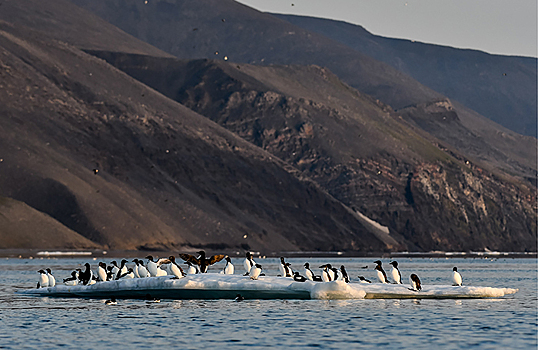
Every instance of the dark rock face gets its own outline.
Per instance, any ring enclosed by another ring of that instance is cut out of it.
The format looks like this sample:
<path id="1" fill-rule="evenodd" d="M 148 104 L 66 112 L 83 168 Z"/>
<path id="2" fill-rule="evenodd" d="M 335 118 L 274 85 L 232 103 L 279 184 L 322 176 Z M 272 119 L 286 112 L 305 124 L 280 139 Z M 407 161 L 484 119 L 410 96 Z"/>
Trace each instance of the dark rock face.
<path id="1" fill-rule="evenodd" d="M 441 128 L 444 124 L 465 130 L 449 101 L 443 100 L 415 107 L 413 113 L 398 115 L 386 106 L 345 86 L 330 72 L 318 67 L 260 67 L 204 61 L 179 61 L 94 52 L 129 74 L 220 124 L 249 141 L 291 164 L 308 177 L 313 179 L 340 201 L 390 228 L 390 238 L 408 250 L 472 250 L 483 249 L 536 250 L 535 190 L 516 180 L 503 179 L 486 170 L 458 152 L 442 146 L 438 141 L 413 131 L 413 125 L 421 124 L 419 130 Z M 462 141 L 477 145 L 463 137 Z"/>

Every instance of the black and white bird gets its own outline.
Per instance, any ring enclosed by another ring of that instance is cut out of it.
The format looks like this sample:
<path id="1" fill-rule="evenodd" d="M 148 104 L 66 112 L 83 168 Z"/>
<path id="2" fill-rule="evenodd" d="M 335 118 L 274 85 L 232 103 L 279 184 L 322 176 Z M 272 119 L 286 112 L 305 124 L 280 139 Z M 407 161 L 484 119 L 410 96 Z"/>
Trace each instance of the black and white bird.
<path id="1" fill-rule="evenodd" d="M 120 274 L 117 278 L 117 280 L 124 279 L 131 279 L 135 278 L 134 272 L 132 268 L 128 268 L 126 272 L 122 274 Z"/>
<path id="2" fill-rule="evenodd" d="M 185 277 L 186 275 L 182 268 L 177 264 L 174 256 L 170 256 L 168 259 L 171 261 L 170 270 L 172 274 L 172 275 L 176 276 L 173 278 L 179 279 Z"/>
<path id="3" fill-rule="evenodd" d="M 126 267 L 127 260 L 123 259 L 122 259 L 120 263 L 119 270 L 116 275 L 115 279 L 119 279 L 120 277 L 121 276 L 127 274 L 128 270 L 127 265 Z"/>
<path id="4" fill-rule="evenodd" d="M 303 276 L 302 277 L 298 271 L 295 271 L 293 277 L 294 281 L 301 282 L 306 282 L 307 280 L 307 278 Z"/>
<path id="5" fill-rule="evenodd" d="M 233 265 L 229 256 L 225 256 L 226 264 L 223 270 L 224 274 L 231 275 L 235 274 L 234 273 L 234 265 Z"/>
<path id="6" fill-rule="evenodd" d="M 360 281 L 360 283 L 371 283 L 371 281 L 362 276 L 358 276 L 358 277 Z"/>
<path id="7" fill-rule="evenodd" d="M 78 284 L 78 280 L 77 271 L 72 271 L 71 276 L 71 277 L 64 279 L 63 280 L 64 284 L 67 285 L 71 286 L 76 285 Z"/>
<path id="8" fill-rule="evenodd" d="M 382 262 L 378 260 L 374 262 L 376 265 L 375 269 L 377 272 L 377 276 L 378 280 L 382 283 L 389 283 L 385 272 L 382 267 Z"/>
<path id="9" fill-rule="evenodd" d="M 89 263 L 85 263 L 85 271 L 82 271 L 79 275 L 78 277 L 82 284 L 85 285 L 89 285 L 92 280 L 93 274 L 91 270 L 90 265 Z"/>
<path id="10" fill-rule="evenodd" d="M 49 279 L 47 274 L 46 271 L 42 270 L 37 271 L 40 273 L 39 281 L 37 285 L 37 288 L 44 288 L 48 287 L 49 283 Z"/>
<path id="11" fill-rule="evenodd" d="M 106 300 L 105 303 L 105 305 L 117 305 L 117 302 L 115 298 L 113 296 L 110 300 Z"/>
<path id="12" fill-rule="evenodd" d="M 326 264 L 319 267 L 323 269 L 321 275 L 323 283 L 324 282 L 328 282 L 332 281 L 331 275 L 332 276 L 329 272 L 329 268 L 330 264 Z"/>
<path id="13" fill-rule="evenodd" d="M 415 291 L 419 291 L 422 289 L 421 282 L 419 278 L 416 274 L 411 274 L 409 278 L 409 281 L 411 286 L 411 290 Z"/>
<path id="14" fill-rule="evenodd" d="M 234 300 L 234 301 L 239 302 L 244 300 L 244 297 L 239 294 L 237 294 Z"/>
<path id="15" fill-rule="evenodd" d="M 188 260 L 186 264 L 188 265 L 187 274 L 190 275 L 196 274 L 199 273 L 197 266 L 195 266 L 189 261 Z"/>
<path id="16" fill-rule="evenodd" d="M 138 264 L 138 258 L 137 260 L 136 258 L 131 261 L 134 263 L 133 270 L 135 278 L 140 278 L 139 272 L 138 269 L 139 265 Z"/>
<path id="17" fill-rule="evenodd" d="M 307 279 L 314 281 L 314 274 L 310 268 L 309 264 L 307 261 L 304 265 L 304 273 Z"/>
<path id="18" fill-rule="evenodd" d="M 102 281 L 107 281 L 107 274 L 106 267 L 107 269 L 106 263 L 102 262 L 99 262 L 98 265 L 98 273 L 99 281 L 104 282 Z"/>
<path id="19" fill-rule="evenodd" d="M 171 262 L 167 259 L 163 258 L 159 259 L 156 262 L 153 257 L 154 256 L 149 255 L 145 258 L 148 259 L 147 265 L 147 269 L 152 277 L 166 276 L 167 272 L 160 268 L 160 266 L 166 263 L 170 263 Z"/>
<path id="20" fill-rule="evenodd" d="M 462 278 L 461 274 L 457 271 L 457 267 L 454 267 L 452 277 L 453 285 L 458 286 L 462 286 Z"/>
<path id="21" fill-rule="evenodd" d="M 398 263 L 395 261 L 390 262 L 390 264 L 391 266 L 392 264 L 391 275 L 394 282 L 394 283 L 398 284 L 402 284 L 401 279 L 401 274 L 398 268 Z"/>
<path id="22" fill-rule="evenodd" d="M 253 255 L 249 252 L 246 252 L 246 258 L 243 263 L 244 268 L 246 272 L 245 275 L 245 276 L 249 275 L 250 271 L 253 266 L 255 266 L 255 263 L 253 259 Z"/>
<path id="23" fill-rule="evenodd" d="M 56 285 L 56 281 L 54 276 L 53 276 L 50 268 L 46 268 L 47 276 L 49 280 L 48 283 L 48 287 L 54 287 Z"/>
<path id="24" fill-rule="evenodd" d="M 151 275 L 144 264 L 145 263 L 141 260 L 139 260 L 137 261 L 138 267 L 138 271 L 140 278 L 144 278 L 151 277 Z"/>
<path id="25" fill-rule="evenodd" d="M 249 272 L 250 278 L 253 280 L 257 280 L 260 275 L 262 270 L 262 266 L 259 264 L 255 264 L 251 269 Z"/>
<path id="26" fill-rule="evenodd" d="M 341 265 L 340 270 L 342 276 L 342 280 L 346 282 L 346 283 L 350 283 L 350 280 L 346 270 L 344 266 L 345 265 Z"/>
<path id="27" fill-rule="evenodd" d="M 281 277 L 287 277 L 287 273 L 286 264 L 284 258 L 285 257 L 280 257 L 280 263 L 278 267 L 280 274 Z"/>
<path id="28" fill-rule="evenodd" d="M 116 261 L 111 261 L 112 269 L 111 268 L 112 278 L 110 278 L 110 280 L 114 280 L 118 274 L 119 270 L 119 268 Z"/>
<path id="29" fill-rule="evenodd" d="M 333 277 L 334 275 L 333 279 L 334 281 L 341 280 L 342 280 L 342 276 L 338 273 L 338 269 L 333 267 L 330 269 L 333 273 Z"/>
<path id="30" fill-rule="evenodd" d="M 206 253 L 202 250 L 198 252 L 199 256 L 198 259 L 192 255 L 188 254 L 179 254 L 179 257 L 186 261 L 198 266 L 201 273 L 207 273 L 208 267 L 224 259 L 226 255 L 223 254 L 213 255 L 209 258 L 206 258 Z"/>

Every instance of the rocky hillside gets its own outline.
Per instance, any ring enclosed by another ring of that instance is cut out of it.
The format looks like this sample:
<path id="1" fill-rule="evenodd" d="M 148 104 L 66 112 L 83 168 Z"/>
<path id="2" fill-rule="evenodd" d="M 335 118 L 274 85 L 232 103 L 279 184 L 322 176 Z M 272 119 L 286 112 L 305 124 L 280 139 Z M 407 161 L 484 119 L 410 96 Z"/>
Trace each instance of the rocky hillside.
<path id="1" fill-rule="evenodd" d="M 423 84 L 455 100 L 511 130 L 526 135 L 537 137 L 537 58 L 495 55 L 479 51 L 428 44 L 407 40 L 389 38 L 373 35 L 360 26 L 339 21 L 310 17 L 274 14 L 278 18 L 283 19 L 306 30 L 320 34 L 385 63 L 409 75 Z"/>
<path id="2" fill-rule="evenodd" d="M 383 251 L 388 247 L 362 226 L 354 213 L 280 160 L 245 141 L 212 122 L 129 77 L 106 63 L 62 42 L 57 42 L 28 29 L 0 21 L 0 147 L 1 161 L 0 195 L 20 201 L 56 220 L 57 224 L 41 225 L 42 219 L 31 210 L 10 211 L 9 222 L 31 220 L 32 225 L 8 226 L 7 232 L 15 237 L 10 245 L 21 247 L 30 233 L 37 243 L 54 235 L 61 223 L 65 236 L 74 231 L 83 237 L 66 240 L 65 247 L 94 245 L 112 249 L 182 249 L 186 247 L 203 247 L 225 249 L 305 250 L 352 249 L 362 251 Z"/>
<path id="3" fill-rule="evenodd" d="M 318 65 L 329 69 L 347 84 L 361 92 L 370 95 L 397 110 L 406 108 L 405 116 L 411 121 L 425 117 L 422 110 L 418 116 L 412 116 L 414 105 L 431 104 L 448 98 L 410 77 L 411 69 L 399 70 L 400 66 L 392 66 L 358 51 L 347 42 L 342 42 L 299 26 L 269 14 L 260 12 L 231 0 L 162 0 L 133 2 L 129 0 L 71 0 L 77 5 L 87 9 L 132 35 L 182 59 L 204 58 L 261 65 L 274 64 Z M 513 113 L 523 108 L 534 118 L 537 114 L 522 106 L 532 106 L 532 91 L 533 87 L 526 83 L 519 100 L 502 96 L 513 88 L 496 88 L 498 80 L 478 80 L 479 89 L 467 83 L 463 84 L 464 96 L 471 96 L 463 101 L 451 100 L 452 107 L 458 114 L 464 132 L 472 141 L 462 140 L 461 128 L 430 128 L 426 131 L 465 154 L 481 160 L 494 168 L 535 181 L 536 177 L 537 142 L 535 137 L 525 137 L 489 121 L 493 116 L 483 117 L 465 105 L 468 100 L 481 99 L 486 95 L 471 94 L 470 91 L 480 92 L 497 91 L 487 99 L 512 103 L 512 112 L 503 116 L 513 121 Z M 445 78 L 464 74 L 442 69 L 436 70 L 434 65 L 416 63 L 419 69 L 430 69 L 425 75 L 438 78 L 436 86 L 445 85 Z M 504 82 L 510 81 L 511 86 L 526 73 L 525 82 L 536 81 L 536 74 L 517 68 L 518 74 L 511 74 Z M 500 64 L 494 66 L 481 64 L 479 73 L 496 74 Z M 470 56 L 460 65 L 467 67 L 476 64 Z M 507 111 L 505 107 L 493 107 L 487 110 Z M 456 79 L 450 86 L 458 85 L 461 79 Z M 425 61 L 436 60 L 432 57 L 426 56 Z M 486 150 L 475 143 L 486 144 Z M 426 116 L 434 121 L 436 115 Z M 420 128 L 424 123 L 416 123 Z M 494 153 L 502 153 L 500 158 Z"/>
<path id="4" fill-rule="evenodd" d="M 263 67 L 204 60 L 187 61 L 93 52 L 134 77 L 190 108 L 224 126 L 245 139 L 293 165 L 306 176 L 313 179 L 337 199 L 389 228 L 393 238 L 409 250 L 455 250 L 498 249 L 533 249 L 536 238 L 535 190 L 514 178 L 501 177 L 485 169 L 478 163 L 427 134 L 387 106 L 347 86 L 328 70 L 320 67 L 282 66 Z M 437 123 L 465 130 L 450 102 L 445 100 L 419 108 L 438 118 Z M 474 139 L 468 138 L 469 143 L 487 148 Z"/>

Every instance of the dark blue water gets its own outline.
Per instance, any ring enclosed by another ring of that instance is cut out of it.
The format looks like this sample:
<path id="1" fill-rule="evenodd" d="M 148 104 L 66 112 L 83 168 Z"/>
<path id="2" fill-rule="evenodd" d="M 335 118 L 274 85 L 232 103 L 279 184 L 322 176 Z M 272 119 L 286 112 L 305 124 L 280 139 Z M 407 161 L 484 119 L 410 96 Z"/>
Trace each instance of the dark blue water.
<path id="1" fill-rule="evenodd" d="M 398 259 L 405 282 L 409 273 L 417 273 L 425 284 L 450 284 L 451 268 L 457 265 L 466 285 L 519 288 L 519 293 L 498 299 L 444 300 L 249 300 L 239 302 L 228 300 L 190 300 L 184 301 L 164 300 L 155 304 L 137 300 L 119 300 L 116 306 L 106 306 L 102 300 L 26 297 L 13 293 L 17 289 L 35 287 L 38 278 L 37 269 L 51 267 L 58 280 L 67 277 L 71 270 L 88 261 L 94 266 L 97 262 L 90 259 L 0 259 L 0 348 L 52 348 L 63 347 L 85 349 L 115 348 L 124 349 L 169 347 L 187 349 L 217 347 L 228 349 L 277 347 L 282 348 L 305 348 L 348 349 L 352 348 L 425 349 L 439 348 L 444 349 L 537 349 L 538 270 L 536 259 Z M 373 259 L 315 259 L 289 259 L 293 267 L 298 268 L 307 260 L 314 266 L 327 262 L 337 266 L 345 264 L 350 275 L 355 278 L 360 274 L 370 279 L 375 280 Z M 258 259 L 268 274 L 277 274 L 276 259 Z M 237 273 L 242 271 L 240 259 L 235 262 Z M 385 266 L 391 260 L 383 259 Z M 371 269 L 362 269 L 367 264 Z"/>

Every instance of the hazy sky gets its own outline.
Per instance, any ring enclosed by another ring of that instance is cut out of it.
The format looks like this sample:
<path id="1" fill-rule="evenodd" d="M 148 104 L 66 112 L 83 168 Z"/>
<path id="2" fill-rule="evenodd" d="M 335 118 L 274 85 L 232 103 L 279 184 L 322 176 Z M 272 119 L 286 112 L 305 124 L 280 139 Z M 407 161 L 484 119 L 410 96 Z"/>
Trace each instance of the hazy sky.
<path id="1" fill-rule="evenodd" d="M 261 11 L 303 15 L 335 19 L 361 25 L 374 34 L 390 37 L 401 38 L 462 48 L 470 48 L 498 54 L 530 56 L 537 57 L 537 0 L 236 0 Z"/>

